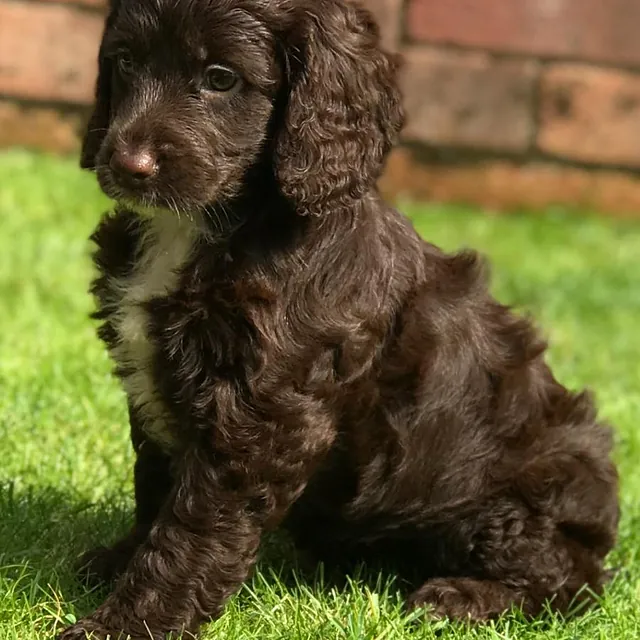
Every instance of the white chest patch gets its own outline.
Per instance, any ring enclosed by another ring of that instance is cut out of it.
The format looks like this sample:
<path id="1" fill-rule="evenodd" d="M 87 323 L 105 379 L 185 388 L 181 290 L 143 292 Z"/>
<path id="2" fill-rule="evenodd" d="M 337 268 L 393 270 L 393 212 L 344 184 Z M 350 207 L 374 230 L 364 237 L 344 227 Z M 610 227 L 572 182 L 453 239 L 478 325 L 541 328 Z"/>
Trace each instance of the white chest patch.
<path id="1" fill-rule="evenodd" d="M 168 416 L 168 412 L 158 392 L 153 373 L 152 360 L 155 349 L 149 338 L 149 316 L 144 304 L 151 300 L 174 292 L 179 283 L 180 274 L 193 252 L 198 232 L 196 225 L 188 219 L 179 219 L 174 213 L 161 211 L 154 214 L 149 228 L 142 240 L 135 269 L 130 277 L 112 281 L 112 285 L 120 294 L 120 303 L 111 321 L 118 337 L 112 356 L 120 367 L 127 372 L 122 382 L 131 404 L 137 409 L 147 436 L 165 449 L 172 449 L 175 442 Z"/>

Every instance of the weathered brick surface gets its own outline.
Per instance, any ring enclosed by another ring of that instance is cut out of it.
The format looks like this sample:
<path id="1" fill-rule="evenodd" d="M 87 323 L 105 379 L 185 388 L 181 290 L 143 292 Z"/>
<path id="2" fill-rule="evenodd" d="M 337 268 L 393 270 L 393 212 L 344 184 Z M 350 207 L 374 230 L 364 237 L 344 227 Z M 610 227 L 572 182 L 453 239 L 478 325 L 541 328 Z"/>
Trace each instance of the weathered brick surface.
<path id="1" fill-rule="evenodd" d="M 548 56 L 564 56 L 574 58 L 628 64 L 640 64 L 640 39 L 637 34 L 640 21 L 640 3 L 636 0 L 408 0 L 407 17 L 407 32 L 413 39 L 440 43 L 445 42 L 500 51 L 511 51 Z"/>
<path id="2" fill-rule="evenodd" d="M 510 151 L 525 151 L 530 144 L 534 123 L 533 94 L 537 73 L 537 64 L 529 61 L 509 60 L 495 60 L 482 52 L 468 53 L 433 49 L 413 48 L 406 51 L 404 69 L 402 74 L 405 103 L 408 114 L 408 122 L 404 132 L 405 139 L 436 145 L 448 145 Z"/>
<path id="3" fill-rule="evenodd" d="M 538 135 L 538 145 L 543 151 L 579 161 L 626 165 L 640 168 L 640 76 L 614 70 L 593 68 L 577 65 L 553 65 L 544 72 L 541 86 L 540 127 Z"/>
<path id="4" fill-rule="evenodd" d="M 69 3 L 75 5 L 84 6 L 104 10 L 108 4 L 108 0 L 37 0 L 40 2 L 63 3 Z"/>
<path id="5" fill-rule="evenodd" d="M 404 0 L 364 0 L 362 4 L 368 8 L 374 15 L 379 25 L 384 46 L 391 50 L 397 50 L 400 42 L 401 28 L 401 11 Z"/>
<path id="6" fill-rule="evenodd" d="M 97 52 L 104 21 L 102 14 L 79 10 L 69 5 L 58 4 L 20 3 L 9 0 L 0 0 L 0 94 L 18 97 L 76 103 L 89 103 L 93 98 L 93 87 L 95 78 Z"/>
<path id="7" fill-rule="evenodd" d="M 0 100 L 0 147 L 17 146 L 25 146 L 55 152 L 63 153 L 76 152 L 79 147 L 79 134 L 87 116 L 78 111 L 64 113 L 57 109 L 38 106 L 24 106 L 5 100 Z"/>
<path id="8" fill-rule="evenodd" d="M 545 207 L 556 205 L 575 206 L 583 210 L 614 213 L 619 216 L 638 217 L 640 213 L 640 177 L 608 170 L 587 170 L 550 163 L 518 163 L 506 160 L 486 160 L 480 163 L 453 165 L 428 164 L 415 157 L 406 149 L 397 149 L 392 155 L 380 184 L 382 192 L 388 197 L 408 197 L 419 200 L 423 199 L 441 202 L 452 202 L 473 204 L 497 211 L 532 209 L 543 211 Z"/>
<path id="9" fill-rule="evenodd" d="M 640 39 L 636 35 L 640 17 L 640 0 L 359 0 L 372 11 L 381 27 L 384 45 L 406 54 L 402 80 L 408 119 L 403 139 L 410 144 L 395 151 L 381 183 L 385 193 L 444 201 L 465 201 L 499 209 L 565 204 L 640 215 L 640 73 Z M 76 153 L 87 105 L 93 100 L 96 58 L 107 0 L 0 0 L 0 147 L 16 144 Z M 606 171 L 599 167 L 620 165 L 637 171 L 638 179 L 627 172 Z M 592 165 L 592 170 L 566 166 L 566 160 Z M 437 164 L 435 157 L 457 160 L 455 164 Z M 539 151 L 553 159 L 541 163 Z M 439 152 L 425 154 L 424 145 Z M 64 110 L 50 107 L 65 102 Z M 500 57 L 501 52 L 520 54 Z M 402 40 L 406 33 L 413 44 Z"/>

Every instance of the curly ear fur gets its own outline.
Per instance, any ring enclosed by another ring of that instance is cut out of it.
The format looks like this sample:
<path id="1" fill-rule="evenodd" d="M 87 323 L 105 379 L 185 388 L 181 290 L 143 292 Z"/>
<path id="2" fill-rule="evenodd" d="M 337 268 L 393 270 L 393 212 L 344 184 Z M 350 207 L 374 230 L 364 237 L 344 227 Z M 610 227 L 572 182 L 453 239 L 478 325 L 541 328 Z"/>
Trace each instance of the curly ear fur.
<path id="1" fill-rule="evenodd" d="M 80 163 L 81 168 L 95 170 L 96 157 L 106 135 L 110 120 L 111 84 L 111 62 L 103 55 L 103 47 L 101 43 L 98 59 L 98 75 L 96 84 L 94 108 L 89 120 L 82 144 Z M 106 21 L 103 36 L 111 27 L 115 20 L 117 8 L 121 0 L 109 0 L 110 12 Z"/>
<path id="2" fill-rule="evenodd" d="M 324 211 L 345 205 L 348 201 L 359 198 L 371 188 L 382 172 L 386 156 L 397 138 L 404 120 L 401 97 L 396 78 L 398 59 L 380 49 L 379 29 L 369 11 L 343 0 L 313 0 L 305 4 L 304 12 L 292 37 L 288 57 L 291 67 L 288 103 L 285 108 L 284 119 L 276 136 L 275 171 L 283 194 L 294 202 L 302 214 L 319 215 Z"/>

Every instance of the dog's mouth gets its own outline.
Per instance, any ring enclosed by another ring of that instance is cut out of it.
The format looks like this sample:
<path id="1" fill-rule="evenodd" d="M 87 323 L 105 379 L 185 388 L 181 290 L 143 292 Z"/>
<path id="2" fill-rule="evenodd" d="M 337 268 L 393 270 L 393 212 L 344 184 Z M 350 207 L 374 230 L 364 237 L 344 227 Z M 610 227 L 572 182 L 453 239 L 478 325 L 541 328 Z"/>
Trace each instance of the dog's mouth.
<path id="1" fill-rule="evenodd" d="M 103 148 L 97 170 L 98 181 L 105 194 L 120 203 L 148 208 L 169 208 L 171 198 L 161 192 L 166 191 L 160 166 L 159 157 L 152 147 L 126 143 L 113 145 L 110 144 Z"/>
<path id="2" fill-rule="evenodd" d="M 180 218 L 193 221 L 205 230 L 209 227 L 220 227 L 216 217 L 209 210 L 216 211 L 216 207 L 209 207 L 199 202 L 187 201 L 179 195 L 178 191 L 170 188 L 168 193 L 164 193 L 166 186 L 164 181 L 159 184 L 151 181 L 140 184 L 124 180 L 104 165 L 97 170 L 98 182 L 104 193 L 116 202 L 118 206 L 148 218 L 169 212 Z M 212 220 L 215 224 L 209 224 Z"/>
<path id="3" fill-rule="evenodd" d="M 179 156 L 171 156 L 152 151 L 153 147 L 141 147 L 129 144 L 119 144 L 107 143 L 99 155 L 96 170 L 98 182 L 103 192 L 117 203 L 130 209 L 147 211 L 160 210 L 169 210 L 181 215 L 204 209 L 220 194 L 220 175 L 210 166 L 205 166 L 204 160 L 189 153 L 184 153 Z"/>
<path id="4" fill-rule="evenodd" d="M 100 187 L 105 194 L 122 206 L 141 213 L 152 213 L 158 210 L 171 210 L 177 214 L 181 214 L 191 207 L 184 202 L 177 191 L 170 189 L 165 193 L 167 185 L 160 181 L 160 176 L 156 176 L 142 180 L 130 176 L 122 175 L 115 171 L 107 164 L 98 168 L 97 176 Z"/>
<path id="5" fill-rule="evenodd" d="M 160 205 L 158 195 L 150 185 L 138 185 L 134 183 L 130 183 L 117 176 L 109 167 L 100 167 L 97 172 L 97 176 L 99 184 L 104 193 L 111 198 L 121 204 L 132 206 L 154 207 Z"/>
<path id="6" fill-rule="evenodd" d="M 168 154 L 158 142 L 146 148 L 130 143 L 120 142 L 118 137 L 114 135 L 114 141 L 108 140 L 99 154 L 96 169 L 98 182 L 103 192 L 121 207 L 146 216 L 153 215 L 159 211 L 170 211 L 180 217 L 210 220 L 210 226 L 222 231 L 236 226 L 228 203 L 237 195 L 237 187 L 240 183 L 233 172 L 233 165 L 223 167 L 223 171 L 209 158 L 202 157 L 185 148 L 178 154 Z M 159 152 L 146 151 L 160 147 Z"/>

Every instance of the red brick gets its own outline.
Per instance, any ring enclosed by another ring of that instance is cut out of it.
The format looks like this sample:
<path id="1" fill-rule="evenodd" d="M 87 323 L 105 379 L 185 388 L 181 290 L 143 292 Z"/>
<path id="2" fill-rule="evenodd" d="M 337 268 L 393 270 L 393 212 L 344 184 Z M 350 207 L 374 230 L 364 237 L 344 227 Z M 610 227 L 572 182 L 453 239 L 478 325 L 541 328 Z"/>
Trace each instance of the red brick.
<path id="1" fill-rule="evenodd" d="M 403 0 L 364 0 L 363 5 L 369 9 L 374 15 L 380 27 L 384 46 L 391 50 L 397 50 L 400 40 L 401 25 Z"/>
<path id="2" fill-rule="evenodd" d="M 37 0 L 41 2 L 64 3 L 70 3 L 76 5 L 83 5 L 88 7 L 92 7 L 100 9 L 106 9 L 108 4 L 108 0 Z"/>
<path id="3" fill-rule="evenodd" d="M 486 160 L 480 163 L 452 165 L 426 164 L 417 159 L 408 149 L 398 148 L 392 154 L 379 186 L 385 196 L 392 199 L 397 197 L 440 202 L 474 204 L 497 212 L 527 209 L 542 211 L 547 207 L 555 205 L 574 207 L 623 217 L 640 218 L 640 177 L 609 170 L 587 170 L 545 162 L 522 164 L 504 160 Z"/>
<path id="4" fill-rule="evenodd" d="M 92 101 L 96 70 L 97 55 L 104 19 L 101 14 L 80 10 L 69 5 L 55 4 L 19 3 L 8 0 L 0 0 L 0 93 L 27 98 L 76 103 L 88 103 Z"/>
<path id="5" fill-rule="evenodd" d="M 533 133 L 533 92 L 537 74 L 537 64 L 529 61 L 511 60 L 494 60 L 488 55 L 478 52 L 457 52 L 418 48 L 411 48 L 406 51 L 402 80 L 408 119 L 404 134 L 405 139 L 436 145 L 447 145 L 515 152 L 525 151 L 529 147 Z"/>
<path id="6" fill-rule="evenodd" d="M 64 153 L 75 152 L 79 149 L 79 133 L 87 116 L 77 111 L 64 114 L 59 110 L 37 106 L 21 106 L 13 102 L 0 100 L 0 147 L 5 147 L 19 145 L 48 151 Z"/>
<path id="7" fill-rule="evenodd" d="M 637 34 L 640 21 L 640 2 L 636 0 L 409 0 L 406 28 L 410 37 L 418 40 L 439 43 L 445 42 L 500 51 L 512 51 L 626 64 L 640 64 L 640 39 Z"/>
<path id="8" fill-rule="evenodd" d="M 585 162 L 604 163 L 640 167 L 640 76 L 620 71 L 592 68 L 579 65 L 551 65 L 542 76 L 538 145 L 545 152 Z"/>

